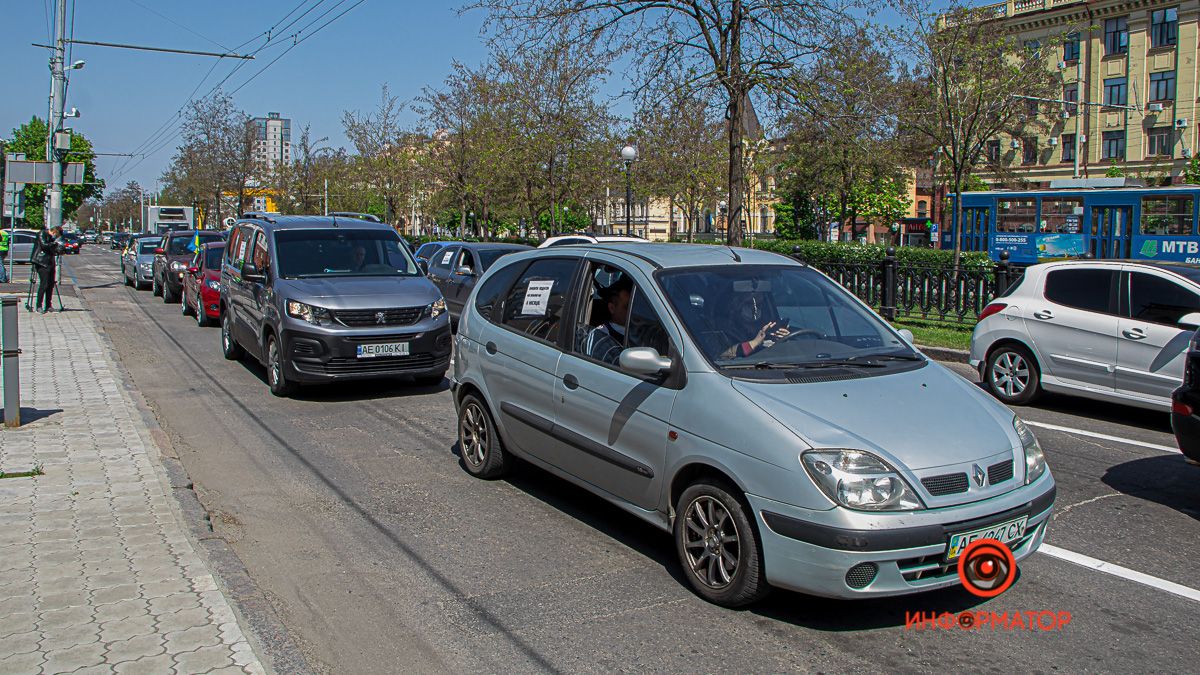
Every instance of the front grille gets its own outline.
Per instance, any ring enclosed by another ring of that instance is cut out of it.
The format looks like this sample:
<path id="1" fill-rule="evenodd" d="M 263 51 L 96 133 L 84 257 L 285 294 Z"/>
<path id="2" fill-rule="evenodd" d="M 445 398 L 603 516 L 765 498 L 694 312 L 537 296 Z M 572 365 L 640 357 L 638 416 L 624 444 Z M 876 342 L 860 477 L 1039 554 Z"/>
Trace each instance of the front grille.
<path id="1" fill-rule="evenodd" d="M 419 319 L 423 310 L 422 306 L 403 308 L 367 309 L 357 310 L 337 310 L 333 313 L 336 320 L 346 326 L 351 327 L 411 325 Z"/>
<path id="2" fill-rule="evenodd" d="M 874 579 L 878 571 L 878 566 L 874 563 L 860 563 L 849 570 L 846 575 L 845 579 L 848 586 L 855 589 L 862 589 L 871 583 Z"/>
<path id="3" fill-rule="evenodd" d="M 355 343 L 380 343 L 410 341 L 419 337 L 422 333 L 392 333 L 394 334 L 371 335 L 347 335 L 341 336 L 346 342 Z"/>
<path id="4" fill-rule="evenodd" d="M 329 375 L 352 374 L 372 374 L 399 373 L 432 369 L 435 365 L 435 357 L 431 354 L 426 353 L 399 357 L 383 357 L 363 359 L 349 358 L 331 358 L 327 363 L 315 363 L 311 364 L 298 362 L 295 364 L 298 369 L 307 370 Z"/>
<path id="5" fill-rule="evenodd" d="M 968 491 L 968 479 L 966 474 L 961 472 L 927 477 L 921 479 L 922 483 L 932 496 L 942 496 L 961 493 Z"/>
<path id="6" fill-rule="evenodd" d="M 1013 478 L 1014 472 L 1014 468 L 1012 460 L 1008 460 L 989 466 L 987 471 L 989 484 L 994 485 L 1007 481 Z"/>

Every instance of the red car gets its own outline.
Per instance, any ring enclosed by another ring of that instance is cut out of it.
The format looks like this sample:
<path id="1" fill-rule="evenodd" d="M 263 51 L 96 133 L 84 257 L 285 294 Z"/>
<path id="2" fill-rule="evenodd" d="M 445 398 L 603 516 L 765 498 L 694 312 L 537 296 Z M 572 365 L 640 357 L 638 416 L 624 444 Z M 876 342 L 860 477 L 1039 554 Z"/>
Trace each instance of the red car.
<path id="1" fill-rule="evenodd" d="M 182 279 L 182 313 L 186 316 L 191 315 L 196 317 L 197 324 L 202 327 L 214 324 L 220 315 L 220 286 L 221 264 L 225 243 L 219 242 L 204 243 L 194 256 Z"/>

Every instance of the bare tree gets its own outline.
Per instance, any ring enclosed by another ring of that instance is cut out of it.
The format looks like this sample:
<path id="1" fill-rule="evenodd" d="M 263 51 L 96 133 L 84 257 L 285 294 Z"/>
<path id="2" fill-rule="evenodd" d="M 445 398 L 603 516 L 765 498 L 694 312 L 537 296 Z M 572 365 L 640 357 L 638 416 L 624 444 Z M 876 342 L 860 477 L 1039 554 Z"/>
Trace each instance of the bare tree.
<path id="1" fill-rule="evenodd" d="M 363 186 L 379 195 L 385 206 L 384 220 L 393 222 L 404 213 L 412 194 L 413 175 L 417 170 L 417 159 L 422 141 L 415 132 L 402 124 L 401 115 L 406 106 L 383 85 L 379 104 L 373 112 L 365 113 L 346 111 L 343 115 L 344 131 L 358 153 L 354 164 Z"/>
<path id="2" fill-rule="evenodd" d="M 633 53 L 639 81 L 650 82 L 664 69 L 684 62 L 699 75 L 696 84 L 714 84 L 724 92 L 727 132 L 730 224 L 727 241 L 733 245 L 741 245 L 745 181 L 743 158 L 747 111 L 752 93 L 761 85 L 773 85 L 787 76 L 792 68 L 826 47 L 850 20 L 844 0 L 475 0 L 467 7 L 487 10 L 490 26 L 497 36 L 518 50 L 541 44 L 547 35 L 586 42 L 601 41 L 610 51 Z"/>

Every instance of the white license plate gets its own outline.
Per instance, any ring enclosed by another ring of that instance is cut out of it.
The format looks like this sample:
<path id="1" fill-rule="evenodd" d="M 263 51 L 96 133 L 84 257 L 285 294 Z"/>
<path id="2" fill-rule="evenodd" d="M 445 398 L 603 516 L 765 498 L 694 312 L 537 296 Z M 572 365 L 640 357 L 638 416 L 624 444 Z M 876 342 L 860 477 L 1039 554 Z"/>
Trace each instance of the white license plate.
<path id="1" fill-rule="evenodd" d="M 1006 544 L 1021 539 L 1025 534 L 1028 516 L 1022 517 L 968 532 L 951 535 L 945 559 L 949 561 L 956 559 L 969 544 L 981 539 L 994 539 Z"/>
<path id="2" fill-rule="evenodd" d="M 361 344 L 357 346 L 357 358 L 371 358 L 381 356 L 409 356 L 409 342 L 397 342 L 395 343 L 369 344 Z"/>

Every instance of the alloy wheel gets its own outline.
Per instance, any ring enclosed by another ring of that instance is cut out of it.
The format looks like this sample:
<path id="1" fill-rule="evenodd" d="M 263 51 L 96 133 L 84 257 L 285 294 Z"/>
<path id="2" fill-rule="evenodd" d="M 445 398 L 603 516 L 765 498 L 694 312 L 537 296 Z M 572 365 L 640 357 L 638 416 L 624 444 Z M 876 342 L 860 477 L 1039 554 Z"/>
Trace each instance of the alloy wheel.
<path id="1" fill-rule="evenodd" d="M 702 494 L 690 503 L 684 515 L 684 548 L 691 573 L 705 586 L 715 590 L 726 588 L 737 575 L 741 556 L 741 542 L 736 524 L 726 507 L 716 498 Z"/>
<path id="2" fill-rule="evenodd" d="M 279 355 L 276 341 L 273 339 L 269 341 L 268 352 L 268 384 L 273 388 L 277 387 L 280 380 L 280 374 L 281 366 L 279 360 Z"/>
<path id="3" fill-rule="evenodd" d="M 1022 355 L 1009 351 L 1004 353 L 994 362 L 991 373 L 992 381 L 996 389 L 1003 393 L 1007 397 L 1015 397 L 1024 392 L 1029 384 L 1030 374 L 1029 367 Z"/>
<path id="4" fill-rule="evenodd" d="M 489 441 L 487 426 L 483 412 L 478 405 L 472 401 L 467 404 L 463 411 L 460 423 L 460 444 L 464 459 L 476 467 L 482 465 L 485 459 Z"/>

